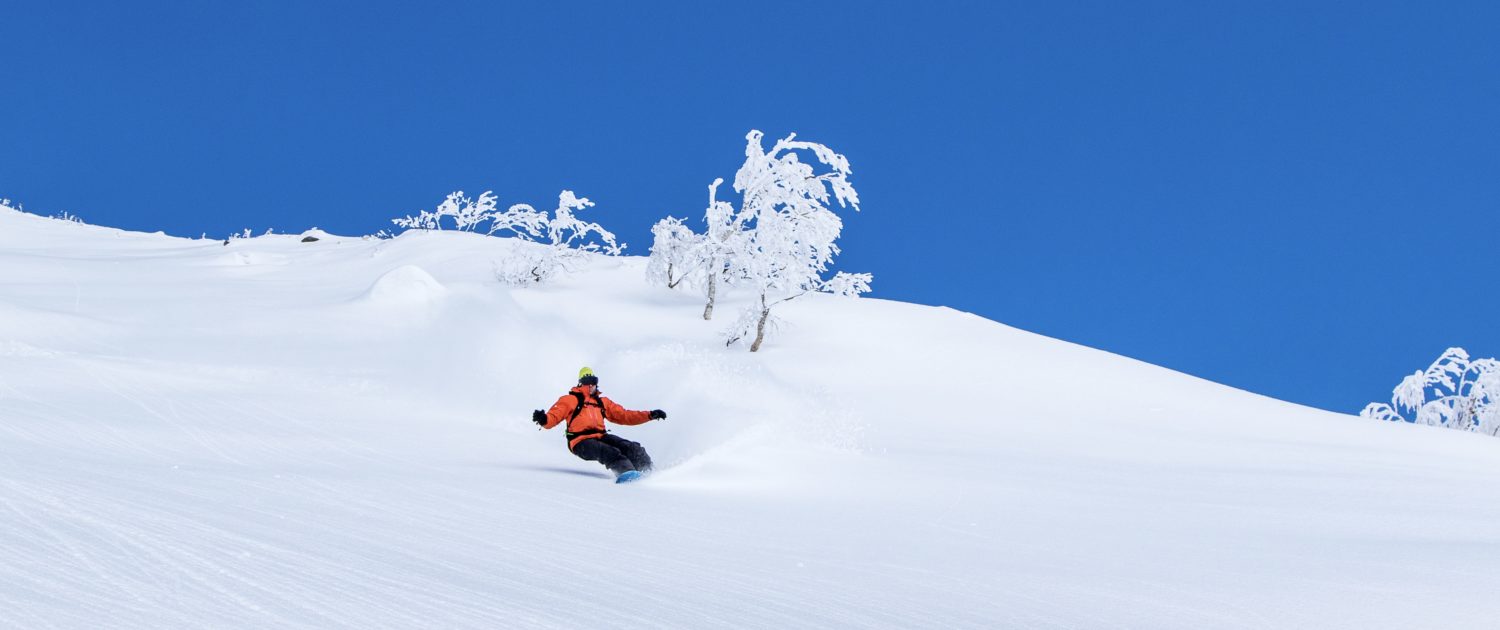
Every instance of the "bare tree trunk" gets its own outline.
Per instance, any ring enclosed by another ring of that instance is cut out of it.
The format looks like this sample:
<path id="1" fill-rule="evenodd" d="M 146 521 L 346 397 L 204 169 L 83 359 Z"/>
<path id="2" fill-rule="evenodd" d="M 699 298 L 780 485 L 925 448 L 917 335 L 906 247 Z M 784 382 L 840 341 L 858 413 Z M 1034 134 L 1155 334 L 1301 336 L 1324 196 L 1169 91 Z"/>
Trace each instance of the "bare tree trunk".
<path id="1" fill-rule="evenodd" d="M 717 271 L 714 265 L 710 264 L 708 271 L 707 303 L 702 317 L 706 320 L 711 320 L 715 304 L 717 284 Z"/>
<path id="2" fill-rule="evenodd" d="M 765 296 L 762 294 L 761 299 L 762 307 L 759 319 L 757 325 L 756 336 L 750 348 L 750 352 L 757 352 L 761 345 L 764 339 L 766 326 L 770 313 L 770 309 L 766 304 Z"/>

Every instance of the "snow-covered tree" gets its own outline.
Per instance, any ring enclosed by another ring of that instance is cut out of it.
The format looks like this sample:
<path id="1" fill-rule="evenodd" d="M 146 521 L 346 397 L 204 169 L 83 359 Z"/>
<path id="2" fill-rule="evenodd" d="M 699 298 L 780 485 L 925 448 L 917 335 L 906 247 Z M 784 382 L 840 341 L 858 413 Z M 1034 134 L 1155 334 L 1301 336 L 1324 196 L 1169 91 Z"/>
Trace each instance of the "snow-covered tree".
<path id="1" fill-rule="evenodd" d="M 750 351 L 758 351 L 773 320 L 774 306 L 814 291 L 828 291 L 851 297 L 869 291 L 870 274 L 838 274 L 829 280 L 823 277 L 839 249 L 835 243 L 842 230 L 842 221 L 830 204 L 859 209 L 858 195 L 848 179 L 851 172 L 847 158 L 818 143 L 795 140 L 795 133 L 777 141 L 769 151 L 764 149 L 761 131 L 747 133 L 746 159 L 734 179 L 734 190 L 743 197 L 739 209 L 721 220 L 724 250 L 720 254 L 725 274 L 751 290 L 756 298 L 726 335 L 729 346 L 750 339 Z M 825 167 L 821 172 L 799 158 L 799 151 L 809 152 Z M 709 283 L 711 308 L 717 273 L 711 273 Z M 712 197 L 717 184 L 711 187 L 711 209 L 723 210 Z"/>
<path id="2" fill-rule="evenodd" d="M 1363 417 L 1386 421 L 1402 421 L 1500 436 L 1500 363 L 1493 358 L 1471 359 L 1463 348 L 1449 348 L 1424 371 L 1417 371 L 1403 379 L 1393 391 L 1391 403 L 1372 403 L 1360 412 Z"/>
<path id="3" fill-rule="evenodd" d="M 674 289 L 696 271 L 697 262 L 692 259 L 699 245 L 700 237 L 684 224 L 684 220 L 669 216 L 657 222 L 652 228 L 653 242 L 648 259 L 646 270 L 648 282 Z"/>
<path id="4" fill-rule="evenodd" d="M 557 248 L 585 252 L 598 252 L 613 256 L 619 255 L 626 246 L 617 243 L 616 236 L 595 222 L 586 222 L 576 218 L 575 212 L 596 205 L 588 199 L 577 197 L 572 191 L 564 190 L 560 193 L 558 205 L 549 219 L 544 211 L 540 213 L 523 203 L 512 207 L 512 211 L 523 206 L 527 213 L 540 215 L 542 228 L 540 236 L 546 237 L 545 243 Z M 526 237 L 517 231 L 518 236 Z"/>
<path id="5" fill-rule="evenodd" d="M 709 203 L 705 211 L 706 229 L 695 257 L 702 263 L 706 300 L 703 318 L 711 321 L 719 287 L 733 283 L 736 279 L 737 261 L 747 249 L 749 239 L 744 226 L 754 215 L 736 211 L 732 203 L 717 199 L 718 188 L 723 182 L 723 178 L 717 178 L 709 185 Z"/>
<path id="6" fill-rule="evenodd" d="M 392 219 L 397 226 L 408 229 L 443 230 L 446 218 L 456 230 L 474 232 L 483 225 L 489 235 L 507 232 L 520 240 L 539 243 L 544 248 L 520 248 L 510 257 L 496 265 L 496 277 L 509 284 L 526 284 L 545 281 L 560 272 L 569 269 L 588 251 L 618 256 L 626 246 L 618 243 L 615 235 L 598 224 L 577 219 L 576 212 L 594 205 L 589 199 L 577 197 L 572 191 L 564 190 L 559 195 L 558 207 L 549 214 L 524 203 L 514 204 L 502 211 L 498 209 L 497 198 L 490 190 L 482 193 L 478 199 L 471 199 L 461 191 L 452 193 L 433 211 L 422 210 L 418 215 Z"/>
<path id="7" fill-rule="evenodd" d="M 576 212 L 594 205 L 589 199 L 577 197 L 571 190 L 560 192 L 558 206 L 550 216 L 525 204 L 517 204 L 507 211 L 512 217 L 501 217 L 495 222 L 525 241 L 539 240 L 542 248 L 518 248 L 510 257 L 496 265 L 496 275 L 503 283 L 518 285 L 545 282 L 560 272 L 569 271 L 585 258 L 585 253 L 601 253 L 612 256 L 619 255 L 626 246 L 618 243 L 615 235 L 597 223 L 578 220 Z"/>
<path id="8" fill-rule="evenodd" d="M 421 210 L 418 215 L 392 219 L 393 223 L 402 228 L 409 229 L 443 230 L 446 218 L 451 221 L 453 228 L 460 231 L 474 232 L 483 224 L 488 223 L 486 233 L 493 235 L 498 232 L 507 231 L 520 238 L 530 240 L 541 237 L 548 228 L 549 219 L 546 213 L 538 211 L 528 204 L 515 204 L 503 211 L 498 210 L 498 199 L 492 191 L 484 191 L 477 200 L 467 197 L 463 191 L 457 191 L 449 194 L 434 211 Z"/>
<path id="9" fill-rule="evenodd" d="M 669 217 L 657 223 L 653 230 L 655 238 L 647 271 L 648 282 L 675 288 L 681 285 L 700 287 L 705 291 L 706 301 L 704 319 L 711 320 L 719 287 L 734 281 L 732 261 L 745 240 L 742 223 L 748 216 L 737 213 L 732 203 L 717 199 L 717 192 L 724 180 L 717 177 L 708 187 L 708 204 L 704 213 L 705 231 L 702 235 L 694 232 L 681 220 Z"/>
<path id="10" fill-rule="evenodd" d="M 415 229 L 443 230 L 444 217 L 451 219 L 456 230 L 463 231 L 474 231 L 479 224 L 492 219 L 496 213 L 497 199 L 492 191 L 484 191 L 477 200 L 466 197 L 463 191 L 457 191 L 449 194 L 441 204 L 433 211 L 421 210 L 418 215 L 393 219 L 393 223 L 402 228 Z"/>
<path id="11" fill-rule="evenodd" d="M 848 179 L 851 173 L 847 159 L 823 144 L 796 140 L 794 133 L 776 142 L 768 152 L 764 147 L 762 132 L 753 130 L 746 137 L 746 159 L 736 175 L 733 188 L 741 197 L 739 206 L 717 198 L 723 178 L 710 183 L 704 233 L 696 234 L 679 219 L 668 217 L 652 228 L 655 238 L 647 271 L 648 281 L 674 288 L 681 284 L 702 286 L 706 299 L 703 318 L 711 320 L 722 286 L 743 286 L 754 292 L 755 299 L 726 334 L 728 346 L 748 340 L 751 352 L 758 351 L 768 331 L 775 328 L 774 306 L 815 291 L 853 297 L 870 291 L 871 275 L 839 273 L 828 279 L 823 276 L 840 250 L 835 243 L 841 232 L 843 223 L 831 206 L 859 208 L 858 194 Z M 823 168 L 802 160 L 803 154 L 811 154 Z"/>

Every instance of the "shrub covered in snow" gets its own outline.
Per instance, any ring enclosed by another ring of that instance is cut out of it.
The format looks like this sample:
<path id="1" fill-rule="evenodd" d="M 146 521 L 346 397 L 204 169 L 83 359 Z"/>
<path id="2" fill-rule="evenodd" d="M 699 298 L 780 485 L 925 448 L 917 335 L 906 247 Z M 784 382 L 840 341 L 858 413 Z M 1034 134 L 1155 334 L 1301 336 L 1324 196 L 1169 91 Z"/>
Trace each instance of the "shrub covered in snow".
<path id="1" fill-rule="evenodd" d="M 1500 436 L 1500 363 L 1493 358 L 1471 359 L 1463 348 L 1449 348 L 1424 371 L 1417 371 L 1403 379 L 1393 391 L 1391 403 L 1371 403 L 1360 413 L 1362 417 L 1387 421 L 1402 421 Z"/>
<path id="2" fill-rule="evenodd" d="M 408 216 L 391 220 L 400 228 L 414 229 L 443 230 L 445 217 L 450 220 L 454 229 L 461 231 L 473 231 L 483 223 L 490 223 L 489 234 L 506 229 L 519 229 L 534 233 L 534 227 L 540 220 L 535 211 L 523 204 L 518 204 L 503 212 L 497 212 L 497 199 L 492 191 L 484 191 L 477 200 L 465 196 L 464 191 L 457 191 L 449 194 L 434 211 L 421 210 L 417 216 Z"/>
<path id="3" fill-rule="evenodd" d="M 397 226 L 408 229 L 443 230 L 446 222 L 456 230 L 474 232 L 483 225 L 487 234 L 508 233 L 515 238 L 541 244 L 543 248 L 518 248 L 512 256 L 495 264 L 496 278 L 508 284 L 520 285 L 543 282 L 570 268 L 588 252 L 619 255 L 626 246 L 618 243 L 615 235 L 598 224 L 577 219 L 576 212 L 594 205 L 589 199 L 577 197 L 572 191 L 565 190 L 560 193 L 557 208 L 551 212 L 540 211 L 528 204 L 514 204 L 504 210 L 499 210 L 496 196 L 490 191 L 483 192 L 478 199 L 469 198 L 461 191 L 453 192 L 433 211 L 422 210 L 418 215 L 392 219 Z"/>

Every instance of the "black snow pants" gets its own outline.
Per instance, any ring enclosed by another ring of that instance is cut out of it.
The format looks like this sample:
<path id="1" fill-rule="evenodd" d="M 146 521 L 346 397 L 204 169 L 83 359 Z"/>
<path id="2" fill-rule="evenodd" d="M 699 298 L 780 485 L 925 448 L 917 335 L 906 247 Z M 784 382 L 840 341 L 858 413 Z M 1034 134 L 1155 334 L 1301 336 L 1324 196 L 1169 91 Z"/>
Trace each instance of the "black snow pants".
<path id="1" fill-rule="evenodd" d="M 652 469 L 651 459 L 643 447 L 638 443 L 610 434 L 606 434 L 600 437 L 583 440 L 571 449 L 576 456 L 584 460 L 600 462 L 617 475 L 630 470 L 635 470 L 645 473 Z"/>

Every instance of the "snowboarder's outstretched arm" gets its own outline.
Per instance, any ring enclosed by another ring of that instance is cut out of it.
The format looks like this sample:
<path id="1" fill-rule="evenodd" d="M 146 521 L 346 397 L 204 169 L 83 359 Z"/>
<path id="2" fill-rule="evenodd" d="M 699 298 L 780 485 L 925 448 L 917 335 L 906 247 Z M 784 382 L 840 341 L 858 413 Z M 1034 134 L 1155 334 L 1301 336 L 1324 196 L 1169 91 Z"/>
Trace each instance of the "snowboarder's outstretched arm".
<path id="1" fill-rule="evenodd" d="M 577 397 L 570 395 L 563 395 L 546 413 L 546 419 L 545 423 L 541 425 L 543 429 L 550 429 L 563 422 L 572 415 L 574 410 L 579 403 Z"/>
<path id="2" fill-rule="evenodd" d="M 645 411 L 628 410 L 606 397 L 600 397 L 606 411 L 606 418 L 611 422 L 623 425 L 641 425 L 653 419 L 651 412 Z"/>

